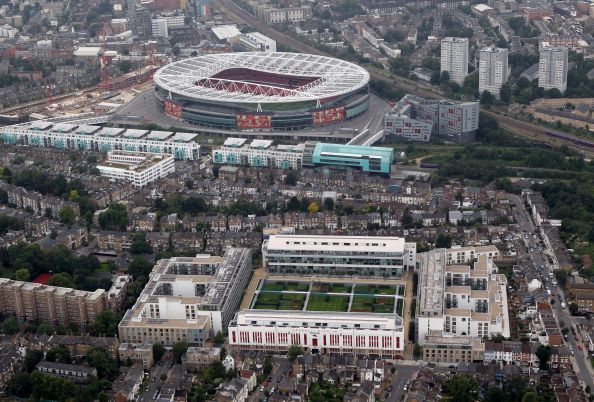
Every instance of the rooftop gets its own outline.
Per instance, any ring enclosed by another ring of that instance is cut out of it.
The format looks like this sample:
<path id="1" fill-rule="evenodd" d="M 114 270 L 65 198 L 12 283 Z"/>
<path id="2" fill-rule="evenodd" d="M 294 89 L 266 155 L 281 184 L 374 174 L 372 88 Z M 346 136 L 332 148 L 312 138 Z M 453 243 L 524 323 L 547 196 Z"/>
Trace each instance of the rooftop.
<path id="1" fill-rule="evenodd" d="M 329 249 L 335 251 L 368 252 L 403 252 L 405 243 L 404 238 L 395 237 L 367 236 L 325 236 L 303 235 L 271 235 L 266 244 L 267 250 L 295 250 L 328 251 Z"/>

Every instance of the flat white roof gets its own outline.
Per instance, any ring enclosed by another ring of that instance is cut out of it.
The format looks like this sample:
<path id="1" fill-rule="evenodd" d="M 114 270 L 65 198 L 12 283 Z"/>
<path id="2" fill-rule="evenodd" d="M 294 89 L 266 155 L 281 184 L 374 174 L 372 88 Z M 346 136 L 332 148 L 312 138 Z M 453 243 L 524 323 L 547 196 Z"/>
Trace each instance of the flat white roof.
<path id="1" fill-rule="evenodd" d="M 372 325 L 379 325 L 385 329 L 398 329 L 402 327 L 400 323 L 400 317 L 395 314 L 367 313 L 331 312 L 321 312 L 262 310 L 242 310 L 236 314 L 236 321 L 238 325 L 253 325 L 251 321 L 256 321 L 259 325 L 264 325 L 263 322 L 270 322 L 275 321 L 277 326 L 286 323 L 297 322 L 301 327 L 304 321 L 309 324 L 322 323 L 327 324 L 328 327 L 340 328 L 344 324 L 351 324 L 355 323 L 364 325 L 367 328 L 373 328 Z"/>
<path id="2" fill-rule="evenodd" d="M 123 136 L 127 138 L 139 138 L 143 137 L 147 132 L 148 134 L 148 130 L 132 129 L 127 129 Z"/>
<path id="3" fill-rule="evenodd" d="M 265 149 L 271 146 L 273 142 L 274 141 L 268 140 L 253 140 L 250 144 L 250 148 L 256 148 Z"/>
<path id="4" fill-rule="evenodd" d="M 365 236 L 324 236 L 302 235 L 272 235 L 268 240 L 268 250 L 301 250 L 324 251 L 332 250 L 337 251 L 353 251 L 362 252 L 366 251 L 377 252 L 403 252 L 405 243 L 404 238 L 395 237 Z"/>
<path id="5" fill-rule="evenodd" d="M 240 147 L 244 145 L 242 144 L 245 144 L 247 140 L 242 138 L 227 138 L 224 143 L 224 146 L 235 147 Z"/>
<path id="6" fill-rule="evenodd" d="M 52 131 L 59 132 L 69 132 L 73 131 L 76 127 L 76 125 L 69 124 L 65 123 L 57 123 L 59 124 L 55 124 L 52 128 Z"/>
<path id="7" fill-rule="evenodd" d="M 255 39 L 262 42 L 269 42 L 267 43 L 275 42 L 273 39 L 259 32 L 251 32 L 246 34 L 246 35 Z"/>
<path id="8" fill-rule="evenodd" d="M 147 138 L 153 140 L 164 140 L 171 136 L 174 133 L 170 131 L 151 131 Z"/>
<path id="9" fill-rule="evenodd" d="M 189 133 L 176 133 L 172 139 L 175 142 L 190 142 L 194 140 L 198 135 L 197 134 Z"/>
<path id="10" fill-rule="evenodd" d="M 108 127 L 104 127 L 99 133 L 99 135 L 104 136 L 110 137 L 114 137 L 122 133 L 125 130 L 122 128 L 116 128 Z"/>
<path id="11" fill-rule="evenodd" d="M 473 7 L 473 8 L 480 12 L 489 11 L 494 9 L 486 4 L 478 4 Z"/>
<path id="12" fill-rule="evenodd" d="M 222 25 L 220 26 L 216 26 L 211 28 L 212 31 L 219 40 L 224 40 L 235 37 L 241 35 L 241 31 L 237 27 L 236 25 Z"/>
<path id="13" fill-rule="evenodd" d="M 80 125 L 82 126 L 78 126 L 78 127 L 76 130 L 77 133 L 86 134 L 92 134 L 100 130 L 101 128 L 100 126 L 86 125 Z"/>
<path id="14" fill-rule="evenodd" d="M 98 57 L 100 53 L 101 49 L 101 47 L 78 47 L 74 52 L 74 56 L 85 57 Z"/>
<path id="15" fill-rule="evenodd" d="M 43 121 L 35 121 L 30 124 L 30 128 L 34 130 L 44 130 L 52 126 L 52 123 Z"/>

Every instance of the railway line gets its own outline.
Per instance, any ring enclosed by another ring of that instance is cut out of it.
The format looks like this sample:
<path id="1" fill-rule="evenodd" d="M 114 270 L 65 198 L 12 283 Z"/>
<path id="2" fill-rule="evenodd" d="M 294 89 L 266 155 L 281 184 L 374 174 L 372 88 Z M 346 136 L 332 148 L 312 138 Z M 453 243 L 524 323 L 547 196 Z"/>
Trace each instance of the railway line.
<path id="1" fill-rule="evenodd" d="M 481 110 L 498 121 L 500 126 L 518 135 L 558 146 L 566 145 L 589 157 L 594 156 L 594 142 L 569 134 L 539 126 L 535 124 L 525 122 L 483 109 Z M 237 22 L 249 25 L 275 40 L 288 46 L 296 51 L 321 55 L 327 55 L 326 53 L 298 40 L 263 23 L 231 0 L 213 0 L 212 5 Z M 372 78 L 393 85 L 397 88 L 427 98 L 440 98 L 440 94 L 426 88 L 421 85 L 405 79 L 396 79 L 387 71 L 368 66 L 367 68 Z"/>

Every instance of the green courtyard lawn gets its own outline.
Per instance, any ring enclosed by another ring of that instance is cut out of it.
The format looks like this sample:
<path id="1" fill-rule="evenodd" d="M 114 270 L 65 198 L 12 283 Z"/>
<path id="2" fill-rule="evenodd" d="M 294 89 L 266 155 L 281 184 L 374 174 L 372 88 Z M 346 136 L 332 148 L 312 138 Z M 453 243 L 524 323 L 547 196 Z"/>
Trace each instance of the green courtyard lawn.
<path id="1" fill-rule="evenodd" d="M 323 311 L 346 312 L 348 309 L 349 300 L 349 296 L 321 294 L 319 293 L 312 293 L 310 295 L 306 310 L 309 311 Z"/>
<path id="2" fill-rule="evenodd" d="M 329 293 L 351 293 L 352 285 L 351 283 L 331 283 L 317 282 L 312 285 L 312 292 Z"/>
<path id="3" fill-rule="evenodd" d="M 355 294 L 374 295 L 396 295 L 397 290 L 395 285 L 382 285 L 366 284 L 361 285 L 356 285 L 354 291 Z"/>
<path id="4" fill-rule="evenodd" d="M 294 291 L 307 292 L 309 289 L 309 282 L 289 281 L 265 281 L 262 287 L 262 290 L 267 291 Z"/>
<path id="5" fill-rule="evenodd" d="M 306 295 L 298 293 L 289 293 L 271 292 L 261 291 L 258 295 L 253 308 L 256 309 L 285 310 L 302 310 L 306 299 Z"/>
<path id="6" fill-rule="evenodd" d="M 362 312 L 385 313 L 394 313 L 394 298 L 388 297 L 381 297 L 358 295 L 353 295 L 353 301 L 351 307 L 351 312 Z"/>

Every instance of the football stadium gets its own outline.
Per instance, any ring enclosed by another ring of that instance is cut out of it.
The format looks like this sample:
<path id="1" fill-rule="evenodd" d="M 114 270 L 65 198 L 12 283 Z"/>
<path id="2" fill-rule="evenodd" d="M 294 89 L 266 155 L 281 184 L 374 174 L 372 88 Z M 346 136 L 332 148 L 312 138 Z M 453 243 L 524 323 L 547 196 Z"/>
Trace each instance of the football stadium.
<path id="1" fill-rule="evenodd" d="M 167 115 L 198 125 L 231 130 L 299 130 L 337 123 L 354 118 L 367 111 L 369 104 L 369 74 L 364 68 L 343 60 L 308 54 L 276 52 L 271 53 L 255 52 L 204 55 L 171 63 L 157 71 L 154 76 L 156 97 L 159 105 Z"/>

